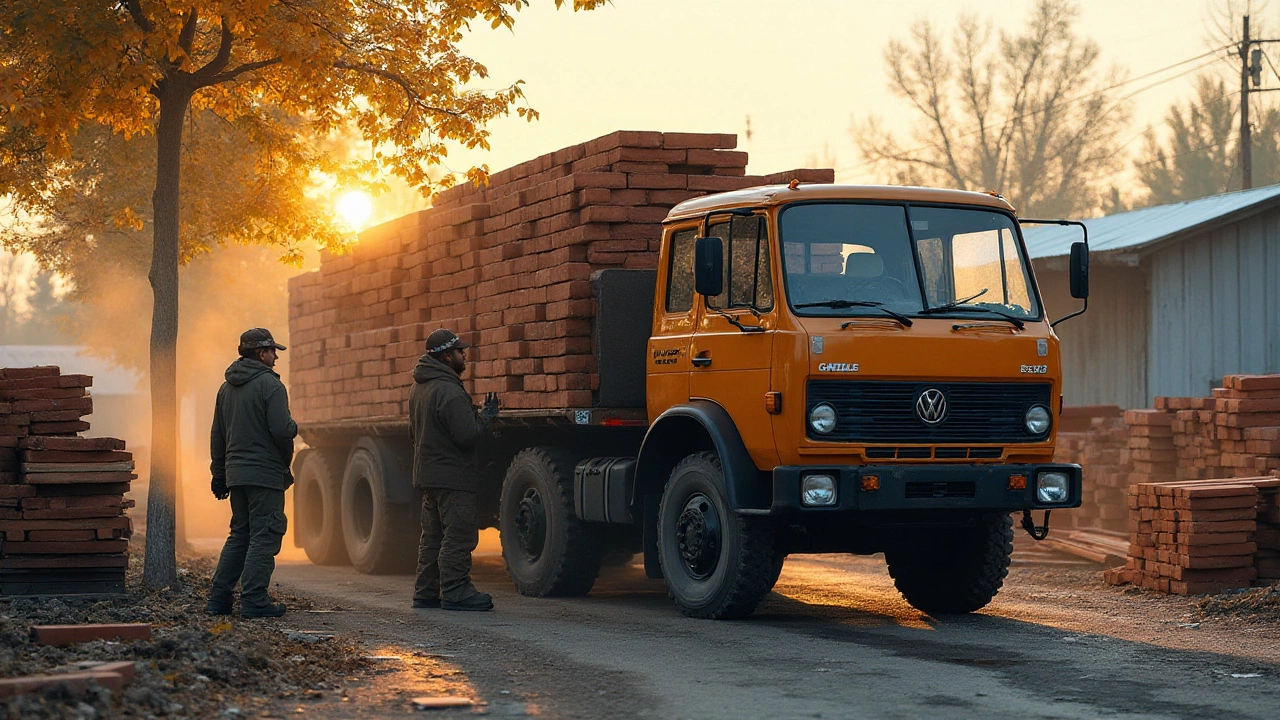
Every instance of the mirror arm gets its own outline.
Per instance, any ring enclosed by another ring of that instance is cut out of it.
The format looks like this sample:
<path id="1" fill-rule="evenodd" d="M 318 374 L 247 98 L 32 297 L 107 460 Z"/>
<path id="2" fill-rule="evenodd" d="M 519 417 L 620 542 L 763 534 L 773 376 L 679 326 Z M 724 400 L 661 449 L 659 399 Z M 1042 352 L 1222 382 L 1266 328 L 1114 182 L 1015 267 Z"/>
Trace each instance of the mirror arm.
<path id="1" fill-rule="evenodd" d="M 1070 314 L 1050 323 L 1051 328 L 1055 327 L 1060 323 L 1066 320 L 1082 315 L 1087 311 L 1088 305 L 1088 297 L 1083 298 L 1084 305 L 1080 310 Z"/>

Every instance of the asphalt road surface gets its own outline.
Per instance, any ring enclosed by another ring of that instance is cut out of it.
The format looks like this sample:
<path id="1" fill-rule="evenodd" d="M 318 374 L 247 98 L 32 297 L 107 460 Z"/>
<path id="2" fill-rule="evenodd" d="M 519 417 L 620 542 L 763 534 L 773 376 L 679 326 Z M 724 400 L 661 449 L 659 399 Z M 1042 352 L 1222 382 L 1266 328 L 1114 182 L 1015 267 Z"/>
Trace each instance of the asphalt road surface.
<path id="1" fill-rule="evenodd" d="M 437 662 L 433 675 L 447 675 L 484 703 L 488 715 L 593 718 L 1261 718 L 1280 718 L 1280 629 L 1273 623 L 1227 618 L 1193 619 L 1194 601 L 1101 584 L 1100 566 L 1019 550 L 1004 591 L 982 613 L 936 619 L 912 610 L 896 592 L 880 557 L 792 556 L 779 583 L 749 621 L 720 622 L 686 619 L 671 605 L 661 581 L 647 580 L 637 565 L 606 568 L 589 597 L 569 599 L 533 599 L 516 594 L 497 555 L 477 556 L 475 577 L 478 587 L 495 595 L 496 610 L 485 614 L 411 609 L 412 576 L 361 576 L 348 567 L 317 567 L 302 561 L 282 561 L 275 576 L 281 586 L 335 611 L 292 620 L 359 635 L 372 645 L 414 651 Z M 347 706 L 355 717 L 358 691 Z M 442 716 L 466 715 L 473 711 L 452 710 Z"/>

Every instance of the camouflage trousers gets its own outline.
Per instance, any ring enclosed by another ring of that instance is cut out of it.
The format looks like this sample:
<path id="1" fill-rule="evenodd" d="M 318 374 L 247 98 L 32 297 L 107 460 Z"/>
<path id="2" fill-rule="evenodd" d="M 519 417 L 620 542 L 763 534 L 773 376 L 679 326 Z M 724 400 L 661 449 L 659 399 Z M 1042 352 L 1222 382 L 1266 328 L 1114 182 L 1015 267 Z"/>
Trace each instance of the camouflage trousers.
<path id="1" fill-rule="evenodd" d="M 478 543 L 476 496 L 475 492 L 434 488 L 423 489 L 421 516 L 421 532 L 414 600 L 434 600 L 438 598 L 447 602 L 460 602 L 475 595 L 477 591 L 470 578 L 472 562 L 471 555 Z"/>
<path id="2" fill-rule="evenodd" d="M 287 526 L 287 519 L 284 512 L 285 494 L 283 490 L 254 486 L 237 486 L 229 488 L 232 511 L 229 536 L 224 546 L 212 582 L 209 600 L 213 604 L 231 605 L 236 584 L 240 583 L 242 611 L 260 609 L 271 603 L 268 587 Z"/>

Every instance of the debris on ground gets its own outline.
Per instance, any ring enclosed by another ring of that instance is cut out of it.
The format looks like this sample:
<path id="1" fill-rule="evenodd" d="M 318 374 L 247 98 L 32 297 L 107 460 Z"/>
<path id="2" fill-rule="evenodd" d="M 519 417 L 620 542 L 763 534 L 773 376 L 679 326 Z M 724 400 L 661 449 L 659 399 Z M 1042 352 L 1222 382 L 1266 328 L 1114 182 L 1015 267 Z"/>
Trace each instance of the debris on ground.
<path id="1" fill-rule="evenodd" d="M 1194 603 L 1201 618 L 1218 617 L 1247 617 L 1255 619 L 1280 621 L 1280 583 L 1266 587 L 1242 589 L 1209 596 L 1199 600 Z"/>
<path id="2" fill-rule="evenodd" d="M 291 611 L 282 619 L 242 620 L 234 616 L 206 616 L 204 610 L 214 560 L 197 556 L 180 558 L 180 586 L 171 589 L 151 590 L 141 583 L 141 554 L 131 555 L 126 595 L 118 597 L 0 597 L 0 678 L 93 671 L 85 662 L 136 663 L 136 677 L 116 692 L 106 686 L 109 682 L 88 683 L 79 694 L 65 685 L 0 699 L 0 718 L 44 719 L 116 717 L 218 717 L 227 714 L 259 715 L 269 702 L 288 702 L 302 708 L 332 695 L 336 700 L 352 677 L 368 675 L 372 665 L 356 641 L 339 635 L 297 629 L 311 607 L 308 600 L 286 595 L 278 597 Z M 40 645 L 31 636 L 32 625 L 148 623 L 152 628 L 151 640 L 93 640 L 65 646 Z"/>

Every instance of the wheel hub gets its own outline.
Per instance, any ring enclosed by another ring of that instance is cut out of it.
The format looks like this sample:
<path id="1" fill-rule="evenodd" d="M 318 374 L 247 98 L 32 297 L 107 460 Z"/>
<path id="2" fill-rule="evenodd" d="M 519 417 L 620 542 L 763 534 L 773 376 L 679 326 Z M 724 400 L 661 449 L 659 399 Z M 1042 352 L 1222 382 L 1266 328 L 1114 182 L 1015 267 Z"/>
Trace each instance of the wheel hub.
<path id="1" fill-rule="evenodd" d="M 714 572 L 718 563 L 721 541 L 721 529 L 720 520 L 714 506 L 707 497 L 699 493 L 690 498 L 686 503 L 677 521 L 675 531 L 678 550 L 685 567 L 691 576 L 697 579 L 705 579 Z"/>
<path id="2" fill-rule="evenodd" d="M 545 512 L 540 495 L 535 488 L 528 488 L 519 503 L 516 512 L 516 528 L 518 541 L 522 552 L 530 562 L 536 561 L 542 554 L 545 542 L 546 530 L 546 519 Z"/>

